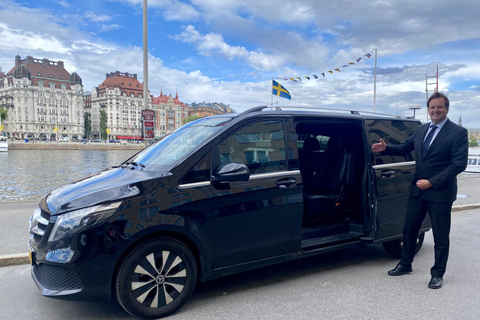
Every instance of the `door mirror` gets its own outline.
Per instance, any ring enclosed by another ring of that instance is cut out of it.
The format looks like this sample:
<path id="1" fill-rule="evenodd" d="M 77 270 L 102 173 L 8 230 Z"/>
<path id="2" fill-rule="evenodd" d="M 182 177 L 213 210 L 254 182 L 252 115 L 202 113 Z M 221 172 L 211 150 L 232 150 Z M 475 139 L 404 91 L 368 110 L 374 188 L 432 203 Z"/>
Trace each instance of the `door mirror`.
<path id="1" fill-rule="evenodd" d="M 226 163 L 228 164 L 221 165 L 215 172 L 213 176 L 213 182 L 223 182 L 244 181 L 249 181 L 250 172 L 249 168 L 245 164 L 233 163 Z"/>

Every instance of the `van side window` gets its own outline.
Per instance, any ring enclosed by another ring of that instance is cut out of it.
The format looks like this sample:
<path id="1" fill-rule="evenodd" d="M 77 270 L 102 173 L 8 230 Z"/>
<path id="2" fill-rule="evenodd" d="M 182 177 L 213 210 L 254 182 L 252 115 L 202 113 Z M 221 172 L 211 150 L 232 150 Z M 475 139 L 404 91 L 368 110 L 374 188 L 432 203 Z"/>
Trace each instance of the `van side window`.
<path id="1" fill-rule="evenodd" d="M 205 156 L 195 165 L 191 168 L 183 178 L 181 182 L 181 184 L 186 184 L 200 182 L 210 181 L 210 153 Z"/>
<path id="2" fill-rule="evenodd" d="M 286 170 L 285 149 L 284 135 L 283 126 L 281 121 L 262 121 L 250 124 L 240 129 L 224 140 L 219 146 L 221 164 L 229 163 L 233 162 L 248 165 L 251 174 L 267 172 L 273 172 L 282 170 Z"/>
<path id="3" fill-rule="evenodd" d="M 400 120 L 366 120 L 366 124 L 369 129 L 372 143 L 376 143 L 383 139 L 388 144 L 400 144 L 409 139 L 420 125 L 420 123 Z M 412 161 L 416 160 L 414 151 L 413 151 L 404 156 L 388 155 L 377 154 L 375 157 L 375 165 Z"/>

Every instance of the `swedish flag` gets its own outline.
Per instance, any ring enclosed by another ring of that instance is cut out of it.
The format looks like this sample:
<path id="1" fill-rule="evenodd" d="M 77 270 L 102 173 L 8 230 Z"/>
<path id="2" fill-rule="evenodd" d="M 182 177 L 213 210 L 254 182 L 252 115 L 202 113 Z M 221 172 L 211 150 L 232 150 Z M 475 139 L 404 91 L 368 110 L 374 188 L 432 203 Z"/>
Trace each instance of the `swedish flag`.
<path id="1" fill-rule="evenodd" d="M 273 81 L 272 90 L 272 94 L 278 96 L 291 100 L 291 95 L 286 88 L 274 80 L 271 81 Z"/>

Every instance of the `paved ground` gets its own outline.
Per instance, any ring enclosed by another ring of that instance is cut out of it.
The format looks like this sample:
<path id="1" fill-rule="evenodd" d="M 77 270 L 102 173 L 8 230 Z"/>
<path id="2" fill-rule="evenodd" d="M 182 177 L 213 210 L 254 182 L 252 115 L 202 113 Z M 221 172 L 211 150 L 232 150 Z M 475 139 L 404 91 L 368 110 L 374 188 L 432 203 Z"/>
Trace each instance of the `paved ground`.
<path id="1" fill-rule="evenodd" d="M 427 234 L 424 245 L 415 260 L 413 273 L 399 277 L 390 277 L 385 273 L 396 265 L 397 260 L 391 259 L 380 246 L 353 248 L 255 270 L 198 285 L 190 301 L 176 314 L 168 318 L 173 320 L 194 319 L 198 320 L 293 319 L 299 320 L 322 319 L 357 319 L 364 320 L 431 319 L 440 320 L 463 319 L 480 319 L 480 306 L 478 302 L 480 253 L 477 246 L 480 241 L 480 209 L 457 211 L 452 217 L 451 254 L 443 288 L 438 290 L 427 289 L 427 284 L 430 278 L 429 270 L 433 262 L 433 243 L 431 231 Z M 116 302 L 94 302 L 64 301 L 42 297 L 30 276 L 30 265 L 20 265 L 0 268 L 0 319 L 47 319 L 52 320 L 75 319 L 131 319 Z"/>

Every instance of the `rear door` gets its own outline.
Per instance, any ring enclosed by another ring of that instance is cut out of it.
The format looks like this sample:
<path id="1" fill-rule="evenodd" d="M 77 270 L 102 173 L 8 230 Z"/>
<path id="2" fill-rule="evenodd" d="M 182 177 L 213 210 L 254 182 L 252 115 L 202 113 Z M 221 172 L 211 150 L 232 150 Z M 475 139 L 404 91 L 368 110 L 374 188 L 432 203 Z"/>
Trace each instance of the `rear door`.
<path id="1" fill-rule="evenodd" d="M 415 156 L 414 151 L 404 156 L 384 155 L 377 153 L 373 155 L 374 185 L 377 189 L 376 196 L 376 218 L 371 222 L 376 224 L 372 226 L 375 231 L 375 240 L 380 240 L 395 237 L 402 235 L 410 186 L 414 178 L 415 168 Z M 420 122 L 410 121 L 404 119 L 386 120 L 366 120 L 366 124 L 371 136 L 371 143 L 375 143 L 382 139 L 388 144 L 400 144 L 407 140 L 421 124 Z M 423 225 L 430 224 L 427 220 Z"/>

